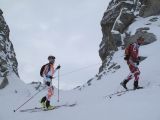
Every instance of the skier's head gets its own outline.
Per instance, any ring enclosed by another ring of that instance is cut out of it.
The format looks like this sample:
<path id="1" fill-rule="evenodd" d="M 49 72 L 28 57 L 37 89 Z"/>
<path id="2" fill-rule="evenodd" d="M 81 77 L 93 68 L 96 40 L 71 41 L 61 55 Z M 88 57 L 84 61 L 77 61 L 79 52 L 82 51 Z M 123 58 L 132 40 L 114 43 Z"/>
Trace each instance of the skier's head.
<path id="1" fill-rule="evenodd" d="M 144 43 L 144 38 L 140 36 L 137 40 L 137 42 L 140 46 L 141 45 Z"/>
<path id="2" fill-rule="evenodd" d="M 49 56 L 48 57 L 49 63 L 53 64 L 55 61 L 55 57 L 51 55 Z"/>

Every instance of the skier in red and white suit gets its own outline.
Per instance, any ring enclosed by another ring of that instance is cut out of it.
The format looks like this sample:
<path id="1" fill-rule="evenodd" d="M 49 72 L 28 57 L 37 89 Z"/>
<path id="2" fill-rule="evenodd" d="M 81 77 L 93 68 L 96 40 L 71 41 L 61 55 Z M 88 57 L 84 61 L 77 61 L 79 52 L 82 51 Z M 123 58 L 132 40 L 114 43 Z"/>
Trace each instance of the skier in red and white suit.
<path id="1" fill-rule="evenodd" d="M 55 57 L 53 56 L 49 56 L 48 58 L 49 62 L 45 67 L 43 73 L 45 87 L 47 88 L 47 95 L 42 98 L 41 101 L 42 107 L 49 109 L 53 109 L 54 107 L 55 106 L 51 106 L 50 103 L 51 98 L 54 94 L 54 88 L 52 84 L 52 80 L 55 72 L 57 69 L 60 69 L 60 64 L 55 70 L 54 67 Z"/>
<path id="2" fill-rule="evenodd" d="M 139 68 L 138 67 L 140 59 L 139 54 L 139 50 L 140 44 L 141 46 L 144 42 L 144 38 L 140 37 L 139 37 L 136 42 L 129 45 L 125 50 L 125 55 L 126 55 L 124 59 L 126 60 L 130 70 L 130 73 L 126 79 L 122 82 L 121 83 L 122 87 L 123 86 L 126 90 L 127 88 L 126 84 L 129 83 L 127 82 L 133 78 L 135 78 L 134 81 L 134 89 L 139 89 L 143 87 L 139 87 L 138 83 L 140 72 Z"/>

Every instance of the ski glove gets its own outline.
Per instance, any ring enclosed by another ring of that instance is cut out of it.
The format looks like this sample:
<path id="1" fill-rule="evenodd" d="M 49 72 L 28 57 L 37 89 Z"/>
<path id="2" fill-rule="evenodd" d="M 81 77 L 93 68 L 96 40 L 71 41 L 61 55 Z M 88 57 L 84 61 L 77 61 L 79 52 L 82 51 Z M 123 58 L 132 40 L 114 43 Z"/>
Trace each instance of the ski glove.
<path id="1" fill-rule="evenodd" d="M 60 69 L 61 67 L 59 64 L 56 69 Z"/>
<path id="2" fill-rule="evenodd" d="M 136 64 L 139 65 L 139 60 L 138 61 L 137 59 Z"/>

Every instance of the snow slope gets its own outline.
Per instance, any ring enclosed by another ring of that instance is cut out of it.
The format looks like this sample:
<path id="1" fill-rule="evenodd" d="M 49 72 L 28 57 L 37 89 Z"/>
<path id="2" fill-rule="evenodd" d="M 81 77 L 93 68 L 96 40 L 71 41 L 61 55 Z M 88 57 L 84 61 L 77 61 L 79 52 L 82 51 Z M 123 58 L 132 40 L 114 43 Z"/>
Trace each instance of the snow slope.
<path id="1" fill-rule="evenodd" d="M 129 71 L 127 65 L 123 59 L 124 55 L 124 51 L 120 49 L 114 54 L 112 62 L 119 64 L 121 67 L 117 71 L 111 70 L 110 72 L 102 73 L 103 75 L 99 81 L 96 76 L 90 86 L 84 85 L 81 90 L 61 91 L 60 94 L 60 103 L 57 102 L 57 89 L 55 92 L 55 98 L 54 96 L 50 104 L 56 105 L 77 103 L 77 105 L 73 107 L 62 107 L 58 109 L 52 111 L 31 113 L 27 112 L 20 112 L 18 111 L 15 113 L 12 111 L 26 100 L 30 98 L 36 91 L 33 89 L 29 88 L 25 88 L 26 86 L 17 82 L 18 83 L 11 83 L 10 87 L 0 91 L 0 120 L 30 120 L 28 119 L 37 120 L 51 119 L 60 120 L 108 120 L 160 120 L 160 103 L 159 105 L 160 97 L 160 69 L 159 65 L 160 55 L 158 52 L 160 48 L 160 35 L 159 33 L 160 29 L 159 24 L 160 17 L 158 16 L 159 20 L 155 22 L 150 25 L 150 32 L 155 34 L 157 37 L 157 41 L 151 44 L 144 46 L 140 47 L 140 55 L 147 57 L 139 66 L 141 72 L 140 79 L 140 85 L 145 87 L 145 89 L 138 90 L 129 92 L 121 96 L 116 96 L 111 99 L 106 98 L 105 96 L 111 93 L 115 92 L 119 90 L 123 90 L 119 83 L 128 75 Z M 20 109 L 31 108 L 39 105 L 39 99 L 45 95 L 45 91 L 43 91 L 34 98 L 28 103 Z M 149 18 L 140 18 L 130 26 L 129 31 L 131 31 L 134 35 L 135 29 L 146 25 L 144 21 L 149 22 Z M 19 87 L 19 92 L 15 94 L 13 91 L 13 86 Z M 11 74 L 10 82 L 13 78 L 16 82 L 19 79 L 12 75 Z M 133 87 L 133 80 L 129 82 L 128 87 L 131 88 Z M 30 93 L 26 90 L 30 89 Z"/>

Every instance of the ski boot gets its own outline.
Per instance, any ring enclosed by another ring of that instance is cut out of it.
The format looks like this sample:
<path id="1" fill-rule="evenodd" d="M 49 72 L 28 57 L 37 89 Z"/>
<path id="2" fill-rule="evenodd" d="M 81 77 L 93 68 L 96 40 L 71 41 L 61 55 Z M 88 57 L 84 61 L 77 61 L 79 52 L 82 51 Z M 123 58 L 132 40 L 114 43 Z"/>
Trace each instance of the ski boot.
<path id="1" fill-rule="evenodd" d="M 120 85 L 123 86 L 123 89 L 124 87 L 127 91 L 128 89 L 126 85 L 129 80 L 125 80 L 120 83 Z"/>
<path id="2" fill-rule="evenodd" d="M 55 108 L 54 106 L 50 105 L 50 101 L 47 100 L 46 103 L 46 108 L 47 110 L 51 110 Z"/>
<path id="3" fill-rule="evenodd" d="M 51 110 L 55 108 L 55 107 L 50 105 L 50 106 L 45 109 L 50 110 Z"/>
<path id="4" fill-rule="evenodd" d="M 138 85 L 138 81 L 134 81 L 134 89 L 133 87 L 134 90 L 139 89 L 143 89 L 143 87 L 141 87 Z"/>
<path id="5" fill-rule="evenodd" d="M 42 107 L 45 108 L 46 106 L 46 97 L 43 97 L 40 102 Z"/>

